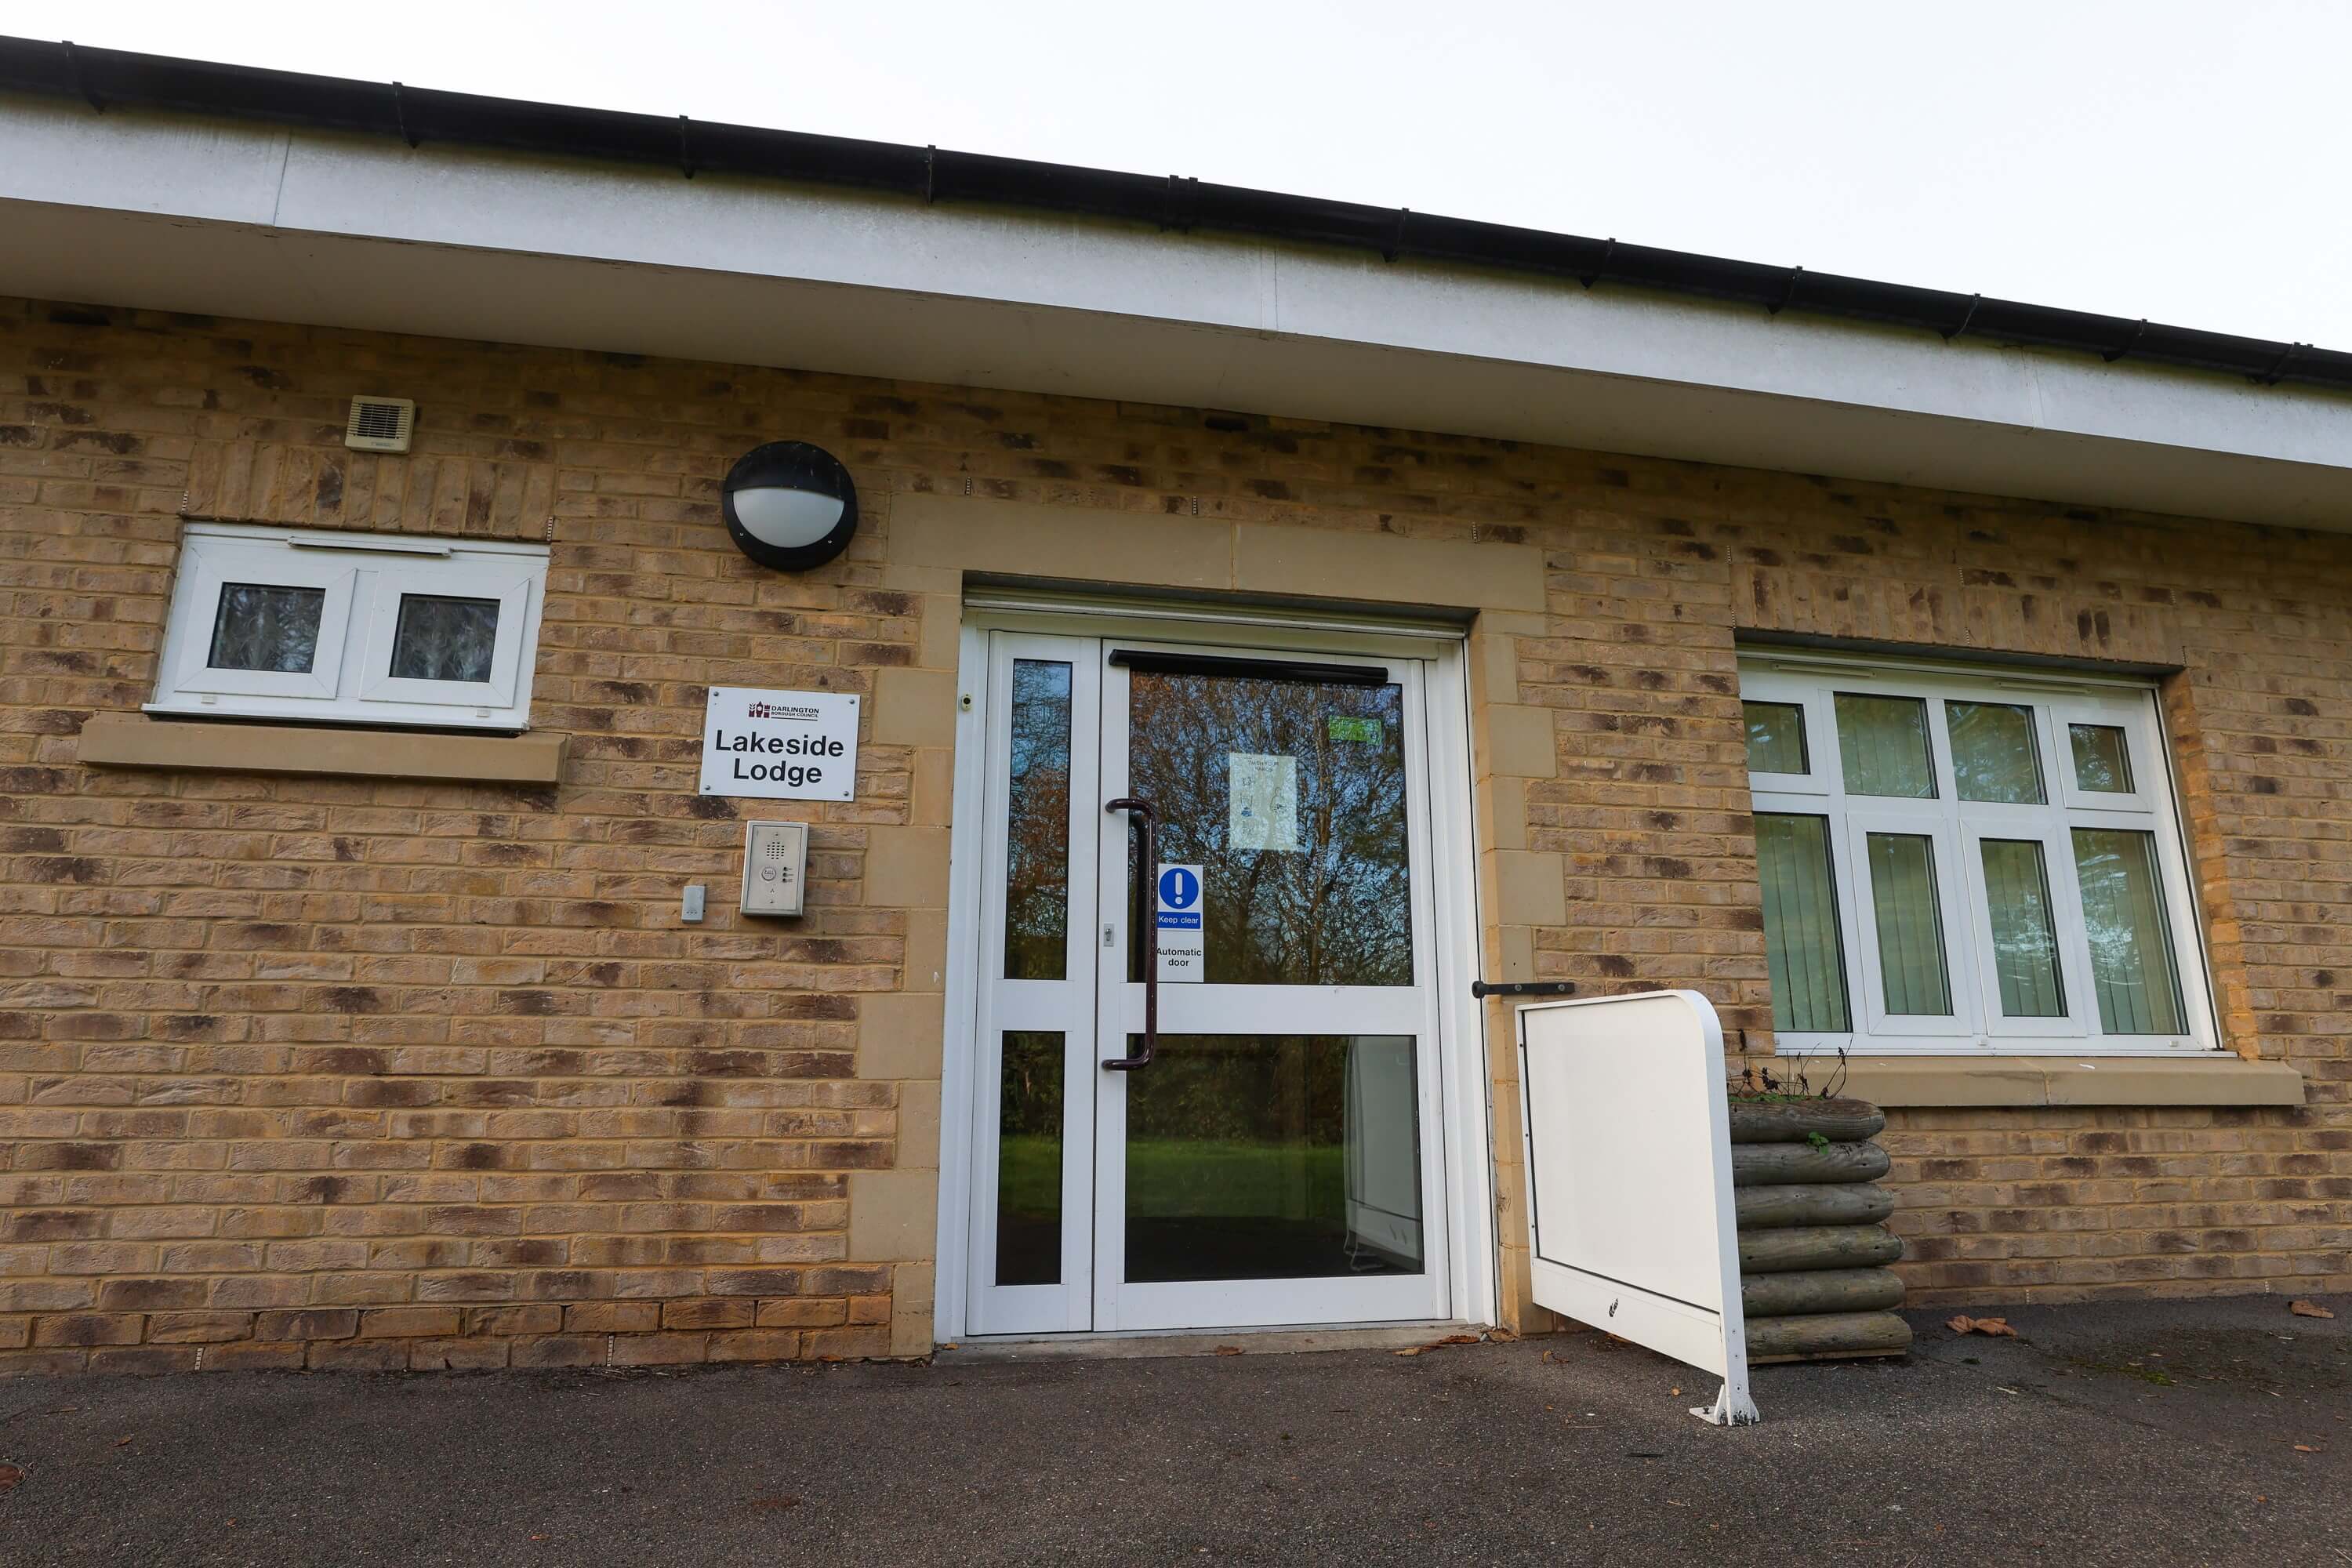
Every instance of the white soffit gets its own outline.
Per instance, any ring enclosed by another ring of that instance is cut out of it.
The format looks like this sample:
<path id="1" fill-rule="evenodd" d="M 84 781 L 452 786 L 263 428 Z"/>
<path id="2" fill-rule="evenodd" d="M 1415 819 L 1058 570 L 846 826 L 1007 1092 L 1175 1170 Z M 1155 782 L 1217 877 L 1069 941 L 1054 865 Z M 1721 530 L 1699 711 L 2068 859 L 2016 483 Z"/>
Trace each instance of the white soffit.
<path id="1" fill-rule="evenodd" d="M 2321 529 L 2352 529 L 2352 397 L 2067 353 L 2032 352 L 1633 291 L 1233 237 L 769 183 L 444 147 L 12 98 L 0 105 L 0 293 L 179 311 L 809 369 L 913 381 L 1229 409 Z"/>

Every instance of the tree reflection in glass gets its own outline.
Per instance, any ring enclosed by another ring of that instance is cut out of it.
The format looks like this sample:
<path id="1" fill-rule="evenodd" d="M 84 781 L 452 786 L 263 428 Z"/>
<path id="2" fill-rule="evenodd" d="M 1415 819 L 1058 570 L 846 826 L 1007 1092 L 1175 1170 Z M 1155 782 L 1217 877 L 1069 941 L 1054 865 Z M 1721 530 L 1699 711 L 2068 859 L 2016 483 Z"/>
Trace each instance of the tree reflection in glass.
<path id="1" fill-rule="evenodd" d="M 1324 1278 L 1422 1272 L 1423 1262 L 1414 1040 L 1409 1037 L 1170 1035 L 1151 1068 L 1129 1075 L 1127 1087 L 1125 1269 L 1129 1281 Z"/>
<path id="2" fill-rule="evenodd" d="M 207 661 L 209 668 L 305 674 L 314 668 L 326 592 L 320 588 L 229 583 L 223 584 Z"/>
<path id="3" fill-rule="evenodd" d="M 1159 858 L 1202 867 L 1207 982 L 1226 984 L 1409 985 L 1413 978 L 1408 879 L 1408 837 L 1401 689 L 1245 676 L 1132 671 L 1130 679 L 1129 792 L 1155 803 L 1160 817 Z M 1230 843 L 1235 756 L 1295 760 L 1297 848 L 1240 848 Z M 1130 977 L 1139 980 L 1143 941 L 1130 943 Z"/>
<path id="4" fill-rule="evenodd" d="M 1057 981 L 1066 978 L 1068 911 L 1072 666 L 1066 662 L 1018 659 L 1013 662 L 1010 727 L 1007 879 L 1005 893 L 1004 978 Z"/>
<path id="5" fill-rule="evenodd" d="M 394 678 L 476 683 L 490 680 L 494 667 L 499 605 L 498 600 L 408 594 L 403 595 L 393 645 L 391 673 Z"/>

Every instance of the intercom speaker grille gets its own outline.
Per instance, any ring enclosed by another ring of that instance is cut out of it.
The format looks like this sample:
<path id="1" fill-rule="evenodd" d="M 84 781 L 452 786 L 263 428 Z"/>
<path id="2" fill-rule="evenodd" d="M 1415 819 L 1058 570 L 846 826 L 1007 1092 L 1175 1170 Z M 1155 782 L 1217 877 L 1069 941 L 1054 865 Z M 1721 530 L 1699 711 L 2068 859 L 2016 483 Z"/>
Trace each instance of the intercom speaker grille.
<path id="1" fill-rule="evenodd" d="M 352 397 L 345 439 L 347 448 L 388 452 L 408 452 L 414 431 L 415 404 L 411 400 L 363 395 Z"/>

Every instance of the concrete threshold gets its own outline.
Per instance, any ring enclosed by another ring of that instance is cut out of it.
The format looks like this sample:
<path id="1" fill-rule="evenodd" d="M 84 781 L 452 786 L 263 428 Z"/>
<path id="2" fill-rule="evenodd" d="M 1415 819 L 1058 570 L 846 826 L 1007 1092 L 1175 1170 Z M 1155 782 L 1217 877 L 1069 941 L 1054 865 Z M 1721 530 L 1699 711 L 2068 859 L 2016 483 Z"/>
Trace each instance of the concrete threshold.
<path id="1" fill-rule="evenodd" d="M 1174 1331 L 976 1338 L 938 1347 L 934 1357 L 940 1364 L 971 1364 L 1050 1360 L 1174 1358 L 1240 1353 L 1265 1354 L 1402 1348 L 1427 1344 L 1458 1333 L 1483 1337 L 1491 1331 L 1487 1326 L 1442 1321 L 1419 1323 L 1223 1331 Z"/>

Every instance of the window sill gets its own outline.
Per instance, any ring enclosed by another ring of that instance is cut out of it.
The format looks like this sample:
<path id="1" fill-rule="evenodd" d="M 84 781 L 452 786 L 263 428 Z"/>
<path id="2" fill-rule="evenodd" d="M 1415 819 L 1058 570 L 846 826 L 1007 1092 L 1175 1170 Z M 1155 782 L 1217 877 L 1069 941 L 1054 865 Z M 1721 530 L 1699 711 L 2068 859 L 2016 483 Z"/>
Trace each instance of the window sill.
<path id="1" fill-rule="evenodd" d="M 560 783 L 569 737 L 558 734 L 488 736 L 158 720 L 121 712 L 100 712 L 89 718 L 80 733 L 78 758 L 86 766 L 145 770 L 241 772 L 549 785 Z"/>
<path id="2" fill-rule="evenodd" d="M 1864 1056 L 1849 1058 L 1843 1093 L 1885 1107 L 2298 1106 L 2304 1103 L 2303 1076 L 2284 1062 L 2251 1060 L 2221 1051 L 2174 1058 L 2102 1058 L 1989 1056 Z M 1824 1066 L 1817 1058 L 1808 1065 L 1817 1072 Z"/>

